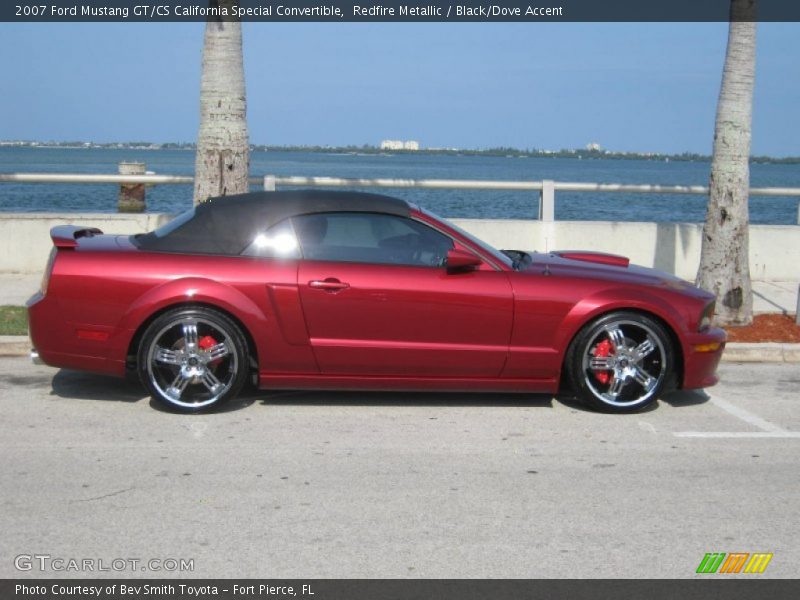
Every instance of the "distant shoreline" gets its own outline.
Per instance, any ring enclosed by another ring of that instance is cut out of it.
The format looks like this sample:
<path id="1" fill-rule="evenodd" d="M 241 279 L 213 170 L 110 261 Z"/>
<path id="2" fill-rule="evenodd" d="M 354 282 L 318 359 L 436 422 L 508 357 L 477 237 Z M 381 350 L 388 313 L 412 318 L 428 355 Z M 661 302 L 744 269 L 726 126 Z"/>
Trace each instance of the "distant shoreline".
<path id="1" fill-rule="evenodd" d="M 678 154 L 627 152 L 619 152 L 606 150 L 572 149 L 564 149 L 556 151 L 504 147 L 479 149 L 433 148 L 423 148 L 419 150 L 384 150 L 376 146 L 367 145 L 357 146 L 315 146 L 293 145 L 280 146 L 276 145 L 251 145 L 251 152 L 302 152 L 309 153 L 371 155 L 428 155 L 451 156 L 481 156 L 519 158 L 564 158 L 579 159 L 638 160 L 669 162 L 710 162 L 712 156 L 686 152 Z M 92 149 L 155 150 L 180 150 L 195 151 L 195 143 L 166 143 L 132 142 L 101 143 L 72 141 L 67 142 L 11 141 L 0 140 L 0 148 Z M 750 162 L 760 164 L 800 164 L 800 156 L 788 157 L 751 156 Z"/>

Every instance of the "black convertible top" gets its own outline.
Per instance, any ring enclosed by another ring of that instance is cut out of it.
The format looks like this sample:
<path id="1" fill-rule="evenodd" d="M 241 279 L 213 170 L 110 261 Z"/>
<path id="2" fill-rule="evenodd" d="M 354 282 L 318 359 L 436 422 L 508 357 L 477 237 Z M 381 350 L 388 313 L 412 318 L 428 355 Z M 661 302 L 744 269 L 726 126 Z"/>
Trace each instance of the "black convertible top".
<path id="1" fill-rule="evenodd" d="M 184 221 L 175 227 L 166 226 L 159 230 L 135 237 L 134 242 L 142 250 L 165 252 L 234 255 L 239 255 L 253 240 L 257 234 L 289 217 L 305 214 L 328 212 L 373 212 L 404 216 L 410 216 L 410 206 L 406 201 L 382 195 L 358 192 L 309 190 L 302 191 L 258 192 L 214 198 L 185 213 Z"/>

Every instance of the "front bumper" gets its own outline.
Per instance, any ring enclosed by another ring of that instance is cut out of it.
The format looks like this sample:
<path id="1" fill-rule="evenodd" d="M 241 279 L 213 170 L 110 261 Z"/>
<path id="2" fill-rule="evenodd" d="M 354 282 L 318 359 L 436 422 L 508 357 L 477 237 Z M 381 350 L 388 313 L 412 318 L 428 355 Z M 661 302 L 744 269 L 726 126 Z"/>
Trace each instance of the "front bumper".
<path id="1" fill-rule="evenodd" d="M 714 385 L 720 380 L 716 372 L 726 345 L 727 335 L 724 330 L 717 328 L 711 328 L 701 333 L 697 333 L 687 336 L 683 344 L 684 358 L 683 389 L 692 389 L 709 387 Z"/>

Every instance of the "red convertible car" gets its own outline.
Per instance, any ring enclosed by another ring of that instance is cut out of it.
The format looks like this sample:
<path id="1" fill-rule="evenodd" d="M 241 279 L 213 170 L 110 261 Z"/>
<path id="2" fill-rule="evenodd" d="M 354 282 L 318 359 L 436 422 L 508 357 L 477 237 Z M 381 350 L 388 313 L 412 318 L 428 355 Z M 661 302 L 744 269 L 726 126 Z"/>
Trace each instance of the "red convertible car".
<path id="1" fill-rule="evenodd" d="M 189 210 L 154 232 L 132 236 L 104 234 L 96 229 L 62 225 L 50 231 L 54 246 L 40 291 L 27 302 L 34 359 L 54 366 L 122 376 L 136 372 L 155 399 L 178 411 L 195 412 L 210 409 L 235 396 L 249 379 L 264 388 L 386 390 L 494 391 L 554 393 L 565 383 L 589 406 L 610 412 L 631 412 L 651 404 L 665 389 L 711 387 L 726 338 L 723 330 L 711 326 L 715 297 L 689 283 L 610 254 L 575 251 L 532 253 L 516 250 L 498 251 L 446 221 L 406 201 L 379 195 L 347 192 L 301 191 L 254 193 L 215 199 Z"/>

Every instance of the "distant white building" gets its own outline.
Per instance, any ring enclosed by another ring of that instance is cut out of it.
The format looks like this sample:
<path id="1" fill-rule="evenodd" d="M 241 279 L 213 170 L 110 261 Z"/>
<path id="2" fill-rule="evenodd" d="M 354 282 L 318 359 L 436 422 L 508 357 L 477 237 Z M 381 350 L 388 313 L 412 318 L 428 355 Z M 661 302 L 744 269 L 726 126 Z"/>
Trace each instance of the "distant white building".
<path id="1" fill-rule="evenodd" d="M 596 142 L 593 142 L 586 145 L 586 149 L 590 151 L 600 151 L 602 148 L 600 144 Z"/>
<path id="2" fill-rule="evenodd" d="M 404 145 L 403 141 L 399 140 L 383 140 L 380 146 L 382 150 L 402 150 Z"/>
<path id="3" fill-rule="evenodd" d="M 405 141 L 399 140 L 382 140 L 380 147 L 383 150 L 403 150 L 418 151 L 420 147 L 418 141 L 414 140 L 409 140 Z"/>
<path id="4" fill-rule="evenodd" d="M 403 142 L 398 140 L 382 140 L 380 147 L 383 150 L 399 150 L 403 149 Z"/>

